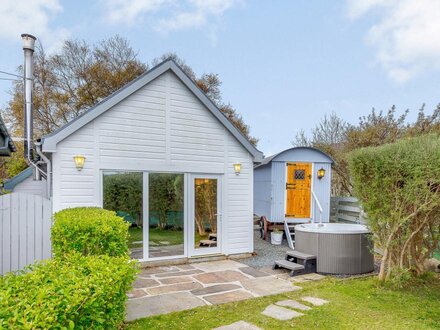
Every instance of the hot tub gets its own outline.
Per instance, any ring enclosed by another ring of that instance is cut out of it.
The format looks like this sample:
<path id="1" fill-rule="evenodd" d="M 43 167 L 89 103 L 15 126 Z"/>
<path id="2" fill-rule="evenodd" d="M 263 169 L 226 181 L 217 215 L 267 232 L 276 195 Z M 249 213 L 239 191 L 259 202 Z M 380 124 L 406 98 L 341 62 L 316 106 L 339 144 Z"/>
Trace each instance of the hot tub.
<path id="1" fill-rule="evenodd" d="M 374 270 L 373 244 L 370 238 L 370 232 L 366 226 L 358 224 L 320 223 L 312 223 L 308 224 L 295 225 L 295 250 L 309 254 L 316 255 L 317 259 L 317 272 L 329 274 L 358 274 L 370 272 Z"/>

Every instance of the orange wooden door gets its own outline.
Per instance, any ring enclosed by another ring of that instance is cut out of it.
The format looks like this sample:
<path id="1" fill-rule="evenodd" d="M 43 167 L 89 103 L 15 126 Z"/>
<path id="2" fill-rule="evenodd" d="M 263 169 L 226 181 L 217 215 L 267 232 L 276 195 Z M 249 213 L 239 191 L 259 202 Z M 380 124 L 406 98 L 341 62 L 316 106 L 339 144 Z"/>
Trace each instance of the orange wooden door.
<path id="1" fill-rule="evenodd" d="M 311 196 L 311 178 L 312 164 L 308 163 L 287 163 L 286 197 L 286 217 L 297 218 L 310 218 Z"/>

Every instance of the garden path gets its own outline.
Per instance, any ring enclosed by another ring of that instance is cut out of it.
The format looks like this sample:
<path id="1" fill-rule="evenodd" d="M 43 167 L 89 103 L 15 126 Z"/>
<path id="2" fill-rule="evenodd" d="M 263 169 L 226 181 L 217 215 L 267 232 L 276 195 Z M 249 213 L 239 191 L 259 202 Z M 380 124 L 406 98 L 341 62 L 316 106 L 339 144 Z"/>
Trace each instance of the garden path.
<path id="1" fill-rule="evenodd" d="M 134 288 L 129 294 L 129 299 L 127 305 L 127 321 L 145 317 L 189 309 L 206 305 L 214 305 L 297 290 L 301 289 L 281 270 L 274 271 L 269 268 L 257 269 L 233 260 L 224 260 L 171 266 L 148 268 L 142 270 L 134 284 Z"/>

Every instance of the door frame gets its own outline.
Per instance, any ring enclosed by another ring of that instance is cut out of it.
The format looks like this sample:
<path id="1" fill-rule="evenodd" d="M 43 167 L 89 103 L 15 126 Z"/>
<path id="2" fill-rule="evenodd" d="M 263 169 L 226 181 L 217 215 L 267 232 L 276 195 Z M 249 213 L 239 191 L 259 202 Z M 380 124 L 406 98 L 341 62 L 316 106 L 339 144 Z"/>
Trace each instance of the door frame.
<path id="1" fill-rule="evenodd" d="M 223 238 L 222 235 L 223 211 L 222 194 L 223 194 L 222 185 L 223 175 L 211 174 L 188 174 L 188 185 L 187 215 L 186 227 L 187 229 L 187 256 L 192 257 L 221 254 Z M 194 180 L 197 179 L 217 179 L 217 247 L 207 247 L 200 249 L 196 249 L 194 245 L 195 241 L 195 223 L 194 219 L 195 205 Z"/>
<path id="2" fill-rule="evenodd" d="M 308 220 L 312 221 L 313 220 L 314 212 L 314 202 L 312 194 L 313 187 L 314 181 L 314 162 L 298 161 L 286 161 L 285 164 L 286 164 L 285 169 L 284 185 L 286 185 L 288 181 L 288 164 L 306 164 L 310 165 L 311 171 L 310 176 L 311 174 L 310 181 L 310 215 L 308 218 L 292 217 L 287 217 L 287 190 L 285 186 L 284 188 L 284 209 L 283 211 L 285 219 L 289 219 L 293 221 L 297 221 L 300 222 L 303 220 Z"/>

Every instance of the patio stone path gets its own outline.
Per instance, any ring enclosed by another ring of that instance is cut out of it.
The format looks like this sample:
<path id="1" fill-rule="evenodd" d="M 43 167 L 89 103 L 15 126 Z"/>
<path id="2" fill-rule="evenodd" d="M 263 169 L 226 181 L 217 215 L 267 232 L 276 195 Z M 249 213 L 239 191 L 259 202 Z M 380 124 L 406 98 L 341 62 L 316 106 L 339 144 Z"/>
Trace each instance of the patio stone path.
<path id="1" fill-rule="evenodd" d="M 179 311 L 207 305 L 214 305 L 243 300 L 256 297 L 297 290 L 301 288 L 293 285 L 291 281 L 279 278 L 261 269 L 255 269 L 239 262 L 232 260 L 215 261 L 163 267 L 146 268 L 142 270 L 138 276 L 133 290 L 127 294 L 128 298 L 127 307 L 127 321 L 145 317 Z"/>
<path id="2" fill-rule="evenodd" d="M 222 292 L 227 291 L 229 291 L 242 288 L 241 287 L 241 286 L 234 284 L 217 284 L 219 285 L 214 285 L 199 289 L 192 290 L 191 293 L 195 295 L 204 295 Z"/>
<path id="3" fill-rule="evenodd" d="M 295 311 L 290 309 L 274 305 L 269 305 L 262 313 L 263 315 L 280 320 L 284 321 L 289 320 L 293 318 L 303 316 L 304 314 Z"/>
<path id="4" fill-rule="evenodd" d="M 305 301 L 315 306 L 321 306 L 328 303 L 328 301 L 320 298 L 312 297 L 304 297 L 300 299 L 304 301 Z"/>
<path id="5" fill-rule="evenodd" d="M 153 279 L 142 278 L 138 278 L 133 284 L 133 288 L 145 288 L 152 287 L 156 286 L 160 284 L 159 282 Z"/>
<path id="6" fill-rule="evenodd" d="M 275 303 L 276 305 L 284 307 L 287 307 L 304 311 L 311 310 L 311 307 L 304 305 L 294 300 L 284 300 Z"/>
<path id="7" fill-rule="evenodd" d="M 206 273 L 199 275 L 194 276 L 195 279 L 203 283 L 208 284 L 226 282 L 243 281 L 249 279 L 244 274 L 234 270 L 227 270 L 223 271 L 220 271 L 208 273 Z"/>
<path id="8" fill-rule="evenodd" d="M 184 310 L 204 306 L 205 303 L 188 292 L 180 292 L 154 296 L 150 296 L 134 299 L 130 299 L 128 302 L 127 315 L 126 317 L 127 321 L 131 321 L 140 318 Z"/>
<path id="9" fill-rule="evenodd" d="M 241 267 L 243 268 L 239 268 L 239 270 L 246 274 L 250 275 L 257 278 L 258 277 L 266 277 L 271 275 L 269 274 L 261 271 L 255 268 L 251 267 Z"/>
<path id="10" fill-rule="evenodd" d="M 228 325 L 227 325 L 219 327 L 211 330 L 262 330 L 262 329 L 250 323 L 243 321 L 239 321 Z"/>
<path id="11" fill-rule="evenodd" d="M 254 298 L 255 296 L 248 292 L 243 290 L 234 290 L 236 291 L 231 291 L 229 292 L 210 295 L 204 297 L 205 300 L 214 305 L 221 304 L 238 301 Z"/>
<path id="12" fill-rule="evenodd" d="M 277 294 L 287 292 L 294 291 L 302 289 L 297 286 L 293 286 L 290 282 L 283 280 L 278 279 L 278 282 L 272 279 L 264 278 L 256 278 L 252 279 L 248 279 L 241 282 L 244 288 L 252 292 L 258 296 L 264 296 Z"/>
<path id="13" fill-rule="evenodd" d="M 173 292 L 178 292 L 192 290 L 197 289 L 202 287 L 201 283 L 195 282 L 189 282 L 185 283 L 181 283 L 170 285 L 156 287 L 152 288 L 148 288 L 146 291 L 151 295 L 158 295 Z"/>

